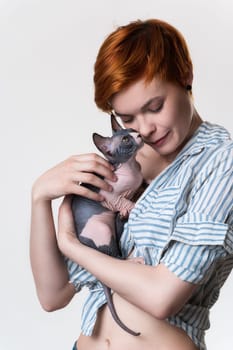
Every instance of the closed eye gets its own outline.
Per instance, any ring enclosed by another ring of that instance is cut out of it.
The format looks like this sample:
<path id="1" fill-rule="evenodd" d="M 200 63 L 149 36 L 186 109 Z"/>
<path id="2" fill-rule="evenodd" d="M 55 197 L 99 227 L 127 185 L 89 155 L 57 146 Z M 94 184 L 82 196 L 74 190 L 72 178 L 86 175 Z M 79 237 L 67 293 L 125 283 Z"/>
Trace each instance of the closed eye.
<path id="1" fill-rule="evenodd" d="M 163 106 L 163 104 L 162 102 L 159 106 L 153 107 L 153 106 L 148 108 L 147 110 L 148 112 L 157 113 L 162 110 Z"/>
<path id="2" fill-rule="evenodd" d="M 123 115 L 124 114 L 119 114 L 115 112 L 114 113 L 114 114 L 117 119 L 120 123 L 125 123 L 123 124 L 130 123 L 131 123 L 134 117 L 135 116 L 125 114 Z"/>
<path id="3" fill-rule="evenodd" d="M 145 114 L 150 113 L 158 113 L 163 109 L 164 103 L 166 99 L 164 97 L 160 96 L 151 99 L 143 105 L 139 111 L 139 113 Z M 134 120 L 136 114 L 134 115 L 126 114 L 122 114 L 115 111 L 114 112 L 114 116 L 115 114 L 116 118 L 120 119 L 123 124 L 132 124 Z"/>

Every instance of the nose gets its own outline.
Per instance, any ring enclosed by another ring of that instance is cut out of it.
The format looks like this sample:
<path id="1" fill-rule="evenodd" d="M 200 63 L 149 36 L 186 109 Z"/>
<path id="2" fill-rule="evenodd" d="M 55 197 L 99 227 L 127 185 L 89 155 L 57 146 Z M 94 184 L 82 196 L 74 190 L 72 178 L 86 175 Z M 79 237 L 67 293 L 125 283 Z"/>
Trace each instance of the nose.
<path id="1" fill-rule="evenodd" d="M 141 117 L 138 116 L 138 121 L 137 119 L 138 124 L 137 126 L 137 130 L 143 138 L 144 139 L 149 139 L 150 135 L 156 131 L 156 127 L 155 124 L 150 121 L 148 117 L 148 119 L 143 116 Z"/>

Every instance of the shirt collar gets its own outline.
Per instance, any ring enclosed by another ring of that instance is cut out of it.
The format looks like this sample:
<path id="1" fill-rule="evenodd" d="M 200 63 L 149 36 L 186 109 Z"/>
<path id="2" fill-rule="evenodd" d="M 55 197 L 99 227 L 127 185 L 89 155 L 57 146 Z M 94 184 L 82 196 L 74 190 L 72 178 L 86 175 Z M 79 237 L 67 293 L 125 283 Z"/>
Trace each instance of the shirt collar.
<path id="1" fill-rule="evenodd" d="M 207 122 L 203 122 L 197 129 L 190 140 L 188 142 L 184 147 L 180 153 L 179 152 L 178 158 L 185 156 L 192 156 L 197 154 L 201 152 L 207 147 L 216 146 L 227 140 L 231 139 L 229 132 L 223 127 L 216 124 L 214 124 Z"/>

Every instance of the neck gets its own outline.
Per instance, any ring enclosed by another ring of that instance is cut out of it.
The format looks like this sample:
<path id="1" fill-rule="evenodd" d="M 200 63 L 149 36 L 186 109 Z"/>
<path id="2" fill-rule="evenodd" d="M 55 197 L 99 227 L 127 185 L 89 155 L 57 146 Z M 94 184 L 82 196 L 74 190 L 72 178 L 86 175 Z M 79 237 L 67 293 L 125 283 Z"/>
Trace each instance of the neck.
<path id="1" fill-rule="evenodd" d="M 190 129 L 188 134 L 183 144 L 183 146 L 188 142 L 198 128 L 202 123 L 203 121 L 200 116 L 195 109 L 193 115 L 192 120 L 190 125 Z"/>
<path id="2" fill-rule="evenodd" d="M 183 148 L 191 138 L 203 121 L 199 115 L 196 110 L 194 110 L 192 119 L 190 124 L 189 131 L 185 139 L 184 140 L 173 154 L 161 158 L 164 158 L 164 165 L 166 162 L 168 166 L 176 157 Z"/>

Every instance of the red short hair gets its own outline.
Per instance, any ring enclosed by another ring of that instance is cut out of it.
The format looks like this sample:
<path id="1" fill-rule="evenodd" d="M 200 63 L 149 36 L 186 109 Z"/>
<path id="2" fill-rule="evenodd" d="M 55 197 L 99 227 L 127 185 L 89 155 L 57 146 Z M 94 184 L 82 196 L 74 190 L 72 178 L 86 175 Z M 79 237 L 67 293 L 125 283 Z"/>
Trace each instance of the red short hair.
<path id="1" fill-rule="evenodd" d="M 163 21 L 155 19 L 149 19 L 144 21 L 140 20 L 132 22 L 127 25 L 119 27 L 106 38 L 99 50 L 95 64 L 94 69 L 95 99 L 96 105 L 102 110 L 106 112 L 110 112 L 111 108 L 110 102 L 113 95 L 140 79 L 144 77 L 146 82 L 151 82 L 155 76 L 164 81 L 174 82 L 179 84 L 185 86 L 189 77 L 192 72 L 192 63 L 187 45 L 181 33 L 175 28 L 169 24 Z"/>

